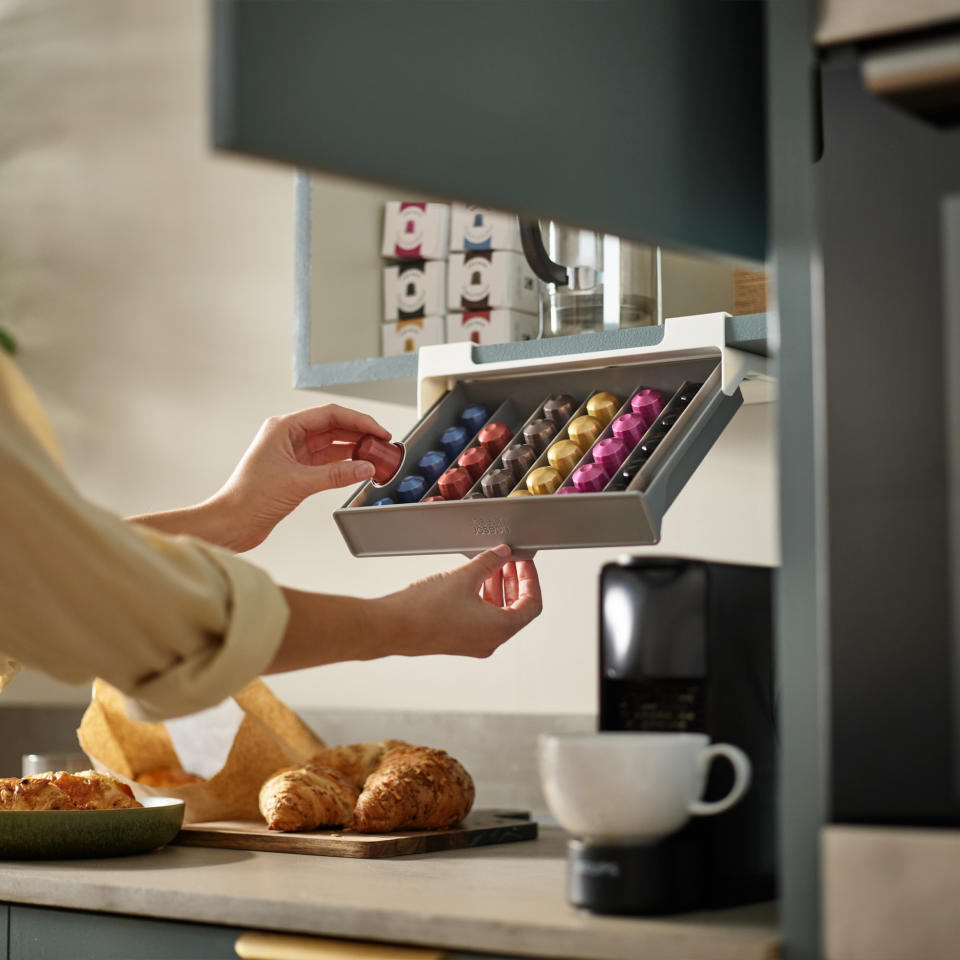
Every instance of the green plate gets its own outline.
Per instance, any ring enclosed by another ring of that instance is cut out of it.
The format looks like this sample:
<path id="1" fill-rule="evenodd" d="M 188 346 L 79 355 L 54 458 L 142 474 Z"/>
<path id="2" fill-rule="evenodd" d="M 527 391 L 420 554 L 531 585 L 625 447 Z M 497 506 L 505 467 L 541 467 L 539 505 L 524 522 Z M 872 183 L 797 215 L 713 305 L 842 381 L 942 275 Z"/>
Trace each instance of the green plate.
<path id="1" fill-rule="evenodd" d="M 143 808 L 107 810 L 0 811 L 0 859 L 49 859 L 94 858 L 139 854 L 151 851 L 169 842 L 179 832 L 184 816 L 184 801 L 172 798 L 153 797 L 142 799 Z"/>

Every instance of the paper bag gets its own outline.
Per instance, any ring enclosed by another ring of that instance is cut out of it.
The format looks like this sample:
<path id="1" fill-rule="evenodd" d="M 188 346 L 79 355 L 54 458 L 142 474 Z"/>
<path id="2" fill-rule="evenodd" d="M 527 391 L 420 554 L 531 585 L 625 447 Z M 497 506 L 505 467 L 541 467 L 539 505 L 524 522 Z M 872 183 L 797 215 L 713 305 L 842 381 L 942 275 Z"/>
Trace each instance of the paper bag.
<path id="1" fill-rule="evenodd" d="M 93 698 L 83 717 L 77 733 L 81 747 L 97 768 L 112 773 L 129 783 L 138 796 L 173 796 L 184 800 L 186 822 L 228 819 L 259 819 L 258 794 L 262 783 L 280 769 L 303 763 L 325 747 L 325 742 L 314 734 L 298 716 L 277 699 L 262 681 L 254 680 L 214 711 L 201 713 L 165 724 L 137 722 L 128 717 L 123 694 L 99 679 L 94 684 Z M 155 789 L 136 782 L 139 775 L 163 768 L 182 769 L 204 775 L 202 781 Z M 214 758 L 214 769 L 200 769 L 210 758 Z"/>

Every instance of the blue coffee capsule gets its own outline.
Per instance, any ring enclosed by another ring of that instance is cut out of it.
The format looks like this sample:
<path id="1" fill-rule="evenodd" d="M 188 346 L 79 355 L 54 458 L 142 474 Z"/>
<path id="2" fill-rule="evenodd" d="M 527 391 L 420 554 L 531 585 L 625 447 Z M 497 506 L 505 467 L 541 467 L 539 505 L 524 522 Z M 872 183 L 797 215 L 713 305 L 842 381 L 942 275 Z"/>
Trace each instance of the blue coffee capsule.
<path id="1" fill-rule="evenodd" d="M 391 505 L 395 504 L 394 498 L 388 497 L 384 497 L 377 500 L 373 503 L 374 506 Z"/>
<path id="2" fill-rule="evenodd" d="M 424 477 L 417 475 L 407 475 L 398 484 L 396 488 L 396 496 L 401 502 L 410 503 L 419 501 L 425 494 L 428 488 L 428 484 Z"/>
<path id="3" fill-rule="evenodd" d="M 450 464 L 450 459 L 443 451 L 437 450 L 431 450 L 422 456 L 417 465 L 419 472 L 427 481 L 431 485 L 437 480 L 440 475 Z"/>
<path id="4" fill-rule="evenodd" d="M 440 441 L 440 445 L 452 461 L 463 449 L 466 445 L 470 437 L 466 428 L 462 426 L 454 426 L 446 429 L 441 436 Z"/>
<path id="5" fill-rule="evenodd" d="M 478 403 L 467 406 L 461 413 L 460 419 L 471 435 L 475 435 L 486 422 L 489 416 L 487 409 L 483 404 Z"/>

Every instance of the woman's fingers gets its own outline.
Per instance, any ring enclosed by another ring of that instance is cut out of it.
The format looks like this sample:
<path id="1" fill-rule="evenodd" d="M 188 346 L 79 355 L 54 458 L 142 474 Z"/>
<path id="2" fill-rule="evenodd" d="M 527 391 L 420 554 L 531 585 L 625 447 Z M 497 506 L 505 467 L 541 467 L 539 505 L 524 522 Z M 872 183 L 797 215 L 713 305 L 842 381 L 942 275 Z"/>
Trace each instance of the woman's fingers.
<path id="1" fill-rule="evenodd" d="M 537 570 L 532 560 L 522 560 L 515 563 L 517 578 L 517 599 L 507 604 L 510 610 L 520 614 L 524 623 L 528 623 L 537 617 L 542 610 L 542 594 Z"/>
<path id="2" fill-rule="evenodd" d="M 504 588 L 503 573 L 502 568 L 497 570 L 483 581 L 482 596 L 484 600 L 498 607 L 502 606 L 504 602 Z"/>
<path id="3" fill-rule="evenodd" d="M 289 425 L 310 434 L 339 428 L 355 432 L 360 436 L 370 433 L 383 439 L 390 439 L 390 433 L 370 416 L 336 404 L 327 404 L 322 406 L 310 408 L 285 415 L 282 419 Z"/>

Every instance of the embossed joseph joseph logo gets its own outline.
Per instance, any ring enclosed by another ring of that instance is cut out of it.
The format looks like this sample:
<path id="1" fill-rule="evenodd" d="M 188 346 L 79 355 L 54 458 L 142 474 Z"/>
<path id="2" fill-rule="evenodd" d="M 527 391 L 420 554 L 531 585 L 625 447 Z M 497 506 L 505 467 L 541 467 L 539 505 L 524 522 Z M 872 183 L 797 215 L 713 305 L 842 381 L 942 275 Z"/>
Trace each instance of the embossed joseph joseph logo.
<path id="1" fill-rule="evenodd" d="M 473 532 L 476 537 L 504 537 L 510 534 L 510 527 L 503 519 L 497 518 L 492 519 L 480 518 L 474 518 L 473 523 Z"/>

